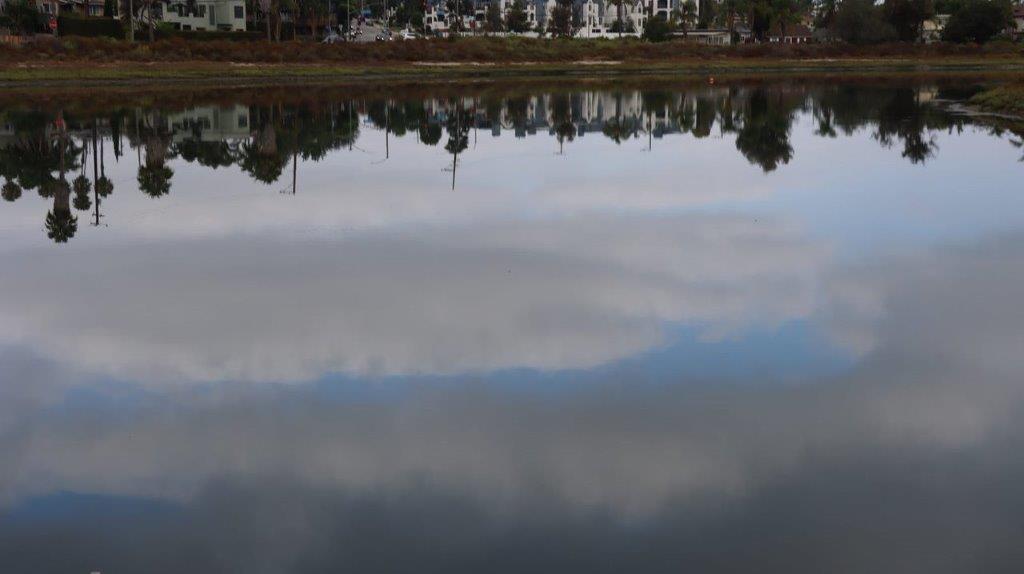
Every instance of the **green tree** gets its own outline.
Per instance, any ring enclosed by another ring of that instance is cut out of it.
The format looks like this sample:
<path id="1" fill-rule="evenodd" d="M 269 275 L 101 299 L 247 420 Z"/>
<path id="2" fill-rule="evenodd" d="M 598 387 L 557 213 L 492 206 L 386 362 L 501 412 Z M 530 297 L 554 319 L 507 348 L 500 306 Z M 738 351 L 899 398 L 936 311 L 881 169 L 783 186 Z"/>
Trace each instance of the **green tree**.
<path id="1" fill-rule="evenodd" d="M 814 23 L 816 28 L 825 29 L 832 29 L 835 22 L 836 14 L 839 4 L 838 0 L 816 0 L 814 7 Z"/>
<path id="2" fill-rule="evenodd" d="M 934 16 L 935 12 L 933 0 L 885 0 L 883 6 L 885 17 L 895 32 L 898 39 L 905 42 L 911 42 L 916 41 L 920 38 L 924 22 Z"/>
<path id="3" fill-rule="evenodd" d="M 627 0 L 609 0 L 611 4 L 615 6 L 617 17 L 615 22 L 612 27 L 612 31 L 617 33 L 621 36 L 624 30 L 624 22 L 623 17 L 624 9 L 624 5 Z"/>
<path id="4" fill-rule="evenodd" d="M 502 32 L 504 29 L 504 22 L 501 11 L 500 0 L 490 0 L 487 5 L 485 16 L 485 29 L 489 32 Z"/>
<path id="5" fill-rule="evenodd" d="M 27 34 L 32 34 L 42 30 L 45 24 L 43 16 L 39 11 L 34 0 L 10 0 L 3 7 L 2 13 L 0 13 L 0 25 L 7 27 L 16 33 Z"/>
<path id="6" fill-rule="evenodd" d="M 716 19 L 718 14 L 719 4 L 713 0 L 699 0 L 698 4 L 699 8 L 699 18 L 697 22 L 697 27 L 700 29 L 708 29 Z"/>
<path id="7" fill-rule="evenodd" d="M 529 31 L 529 24 L 527 19 L 526 6 L 524 0 L 514 0 L 508 12 L 505 25 L 507 30 L 514 33 L 521 33 Z"/>
<path id="8" fill-rule="evenodd" d="M 1007 2 L 996 0 L 964 0 L 952 14 L 943 32 L 943 40 L 951 42 L 962 43 L 968 42 L 985 43 L 1001 33 L 1013 23 L 1012 14 L 1012 6 Z"/>
<path id="9" fill-rule="evenodd" d="M 686 0 L 681 3 L 673 14 L 675 20 L 677 25 L 682 32 L 685 39 L 689 30 L 695 22 L 697 17 L 697 6 L 693 0 Z"/>
<path id="10" fill-rule="evenodd" d="M 885 41 L 895 38 L 895 32 L 884 18 L 881 7 L 875 5 L 873 0 L 843 0 L 837 9 L 833 26 L 833 30 L 837 37 L 852 44 L 867 44 Z"/>
<path id="11" fill-rule="evenodd" d="M 569 38 L 573 36 L 573 13 L 572 0 L 558 0 L 552 10 L 550 20 L 548 24 L 548 31 L 554 36 Z"/>
<path id="12" fill-rule="evenodd" d="M 672 29 L 672 25 L 664 16 L 659 14 L 649 19 L 643 33 L 643 38 L 650 42 L 663 42 L 671 39 Z"/>
<path id="13" fill-rule="evenodd" d="M 809 6 L 800 0 L 770 0 L 770 20 L 771 24 L 777 25 L 781 36 L 785 37 L 790 26 L 799 22 L 802 15 L 809 10 Z"/>

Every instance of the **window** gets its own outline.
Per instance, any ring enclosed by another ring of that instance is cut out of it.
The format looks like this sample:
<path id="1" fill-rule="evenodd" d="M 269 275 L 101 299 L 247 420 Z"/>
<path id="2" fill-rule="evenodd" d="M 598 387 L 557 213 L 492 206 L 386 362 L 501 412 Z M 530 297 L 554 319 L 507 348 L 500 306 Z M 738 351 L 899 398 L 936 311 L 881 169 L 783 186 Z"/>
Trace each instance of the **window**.
<path id="1" fill-rule="evenodd" d="M 244 10 L 242 6 L 238 5 L 234 6 L 234 18 L 237 19 L 244 19 Z"/>
<path id="2" fill-rule="evenodd" d="M 206 5 L 200 5 L 199 8 L 199 16 L 201 17 L 205 17 L 206 15 Z"/>
<path id="3" fill-rule="evenodd" d="M 245 115 L 239 115 L 237 119 L 238 127 L 240 128 L 244 128 L 248 127 L 248 117 Z"/>

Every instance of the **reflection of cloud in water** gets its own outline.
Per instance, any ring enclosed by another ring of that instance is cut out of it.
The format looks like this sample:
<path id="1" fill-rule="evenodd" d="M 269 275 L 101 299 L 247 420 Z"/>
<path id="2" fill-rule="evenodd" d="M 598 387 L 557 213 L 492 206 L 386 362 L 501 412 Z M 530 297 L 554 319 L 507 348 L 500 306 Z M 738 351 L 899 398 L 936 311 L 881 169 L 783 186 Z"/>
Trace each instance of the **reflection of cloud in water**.
<path id="1" fill-rule="evenodd" d="M 677 571 L 681 563 L 705 571 L 792 571 L 810 563 L 831 571 L 889 571 L 893 564 L 920 565 L 920 572 L 1011 571 L 1016 563 L 1022 468 L 1019 457 L 1022 411 L 1021 314 L 1016 300 L 1024 284 L 1024 242 L 1018 237 L 970 249 L 906 258 L 870 269 L 887 314 L 876 324 L 874 351 L 852 374 L 828 384 L 780 387 L 623 386 L 618 380 L 544 398 L 475 385 L 418 390 L 380 400 L 337 400 L 312 389 L 235 385 L 212 394 L 188 388 L 165 392 L 158 401 L 98 417 L 93 409 L 73 409 L 56 421 L 30 415 L 2 441 L 0 465 L 21 470 L 1 483 L 9 503 L 28 494 L 65 490 L 163 498 L 185 504 L 172 521 L 155 518 L 129 530 L 112 518 L 110 530 L 80 523 L 69 526 L 70 538 L 106 542 L 114 536 L 162 548 L 226 548 L 232 566 L 244 565 L 247 555 L 279 570 L 310 570 L 345 563 L 371 570 L 406 571 L 472 567 L 481 556 L 527 569 L 568 565 L 594 571 Z M 21 532 L 31 540 L 31 525 L 7 527 L 0 550 L 14 556 Z M 204 563 L 204 553 L 179 552 L 187 563 Z M 113 563 L 130 561 L 130 556 L 98 550 Z M 271 540 L 262 535 L 268 524 L 280 524 Z"/>
<path id="2" fill-rule="evenodd" d="M 446 180 L 436 179 L 445 160 L 406 141 L 401 163 L 391 164 L 385 174 L 382 167 L 360 163 L 345 155 L 331 156 L 318 163 L 299 162 L 299 194 L 291 197 L 252 188 L 254 183 L 235 172 L 190 169 L 188 163 L 175 163 L 178 181 L 173 194 L 156 202 L 142 194 L 122 195 L 105 207 L 111 226 L 98 241 L 118 242 L 140 237 L 151 239 L 219 236 L 273 232 L 291 236 L 374 230 L 405 229 L 412 225 L 436 226 L 469 224 L 526 217 L 557 217 L 586 213 L 659 213 L 721 202 L 757 199 L 767 196 L 772 186 L 734 159 L 738 168 L 704 175 L 700 185 L 681 185 L 676 171 L 721 160 L 723 144 L 694 147 L 683 161 L 675 157 L 677 149 L 644 155 L 633 170 L 623 171 L 621 150 L 604 147 L 599 140 L 578 156 L 562 158 L 558 171 L 537 168 L 537 156 L 517 156 L 517 141 L 498 141 L 476 151 L 483 164 L 459 166 L 459 193 L 450 193 Z M 37 214 L 25 201 L 24 225 L 36 224 Z M 551 160 L 545 151 L 540 159 Z"/>
<path id="3" fill-rule="evenodd" d="M 440 374 L 518 367 L 545 369 L 585 368 L 632 355 L 665 343 L 665 322 L 683 322 L 701 327 L 706 338 L 723 337 L 755 325 L 772 325 L 811 314 L 822 253 L 778 221 L 752 221 L 732 216 L 682 216 L 658 218 L 583 218 L 424 231 L 397 236 L 365 236 L 344 241 L 225 240 L 102 248 L 68 254 L 50 250 L 14 253 L 5 282 L 8 303 L 0 308 L 7 336 L 38 349 L 39 353 L 94 371 L 125 378 L 207 380 L 230 379 L 288 381 L 315 378 L 327 372 L 398 374 Z"/>

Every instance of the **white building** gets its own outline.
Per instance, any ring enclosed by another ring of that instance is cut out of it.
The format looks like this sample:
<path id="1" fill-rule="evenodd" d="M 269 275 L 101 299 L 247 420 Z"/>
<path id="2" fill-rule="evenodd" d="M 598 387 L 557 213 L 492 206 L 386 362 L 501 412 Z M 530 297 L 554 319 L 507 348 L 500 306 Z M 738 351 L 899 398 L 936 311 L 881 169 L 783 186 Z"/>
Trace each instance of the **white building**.
<path id="1" fill-rule="evenodd" d="M 198 136 L 199 140 L 204 142 L 235 141 L 247 138 L 251 135 L 249 107 L 236 104 L 225 106 L 202 106 L 166 115 L 167 128 L 175 134 L 174 141 L 180 141 Z"/>
<path id="2" fill-rule="evenodd" d="M 155 15 L 158 20 L 169 23 L 177 30 L 234 31 L 244 31 L 246 27 L 246 9 L 244 0 L 196 0 L 190 9 L 189 4 L 183 1 L 163 2 L 156 5 Z"/>

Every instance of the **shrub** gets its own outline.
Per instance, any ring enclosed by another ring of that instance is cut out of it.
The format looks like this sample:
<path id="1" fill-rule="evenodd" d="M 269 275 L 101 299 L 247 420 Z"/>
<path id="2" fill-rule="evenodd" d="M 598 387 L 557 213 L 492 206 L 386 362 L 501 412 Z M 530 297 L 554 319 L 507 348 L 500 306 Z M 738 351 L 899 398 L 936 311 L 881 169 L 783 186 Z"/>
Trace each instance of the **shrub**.
<path id="1" fill-rule="evenodd" d="M 0 16 L 0 25 L 5 26 L 17 33 L 28 34 L 32 34 L 44 30 L 45 26 L 45 20 L 38 10 L 34 0 L 10 0 L 3 8 L 3 12 Z"/>
<path id="2" fill-rule="evenodd" d="M 177 38 L 186 39 L 190 41 L 200 41 L 204 42 L 221 40 L 236 41 L 259 41 L 265 39 L 265 33 L 255 31 L 251 32 L 245 31 L 207 31 L 197 30 L 191 31 L 175 30 L 171 28 L 161 26 L 157 28 L 155 36 L 158 39 L 170 39 Z M 287 38 L 286 31 L 282 28 L 282 36 Z"/>
<path id="3" fill-rule="evenodd" d="M 669 40 L 673 31 L 673 27 L 663 15 L 657 15 L 649 20 L 643 32 L 643 37 L 646 41 L 657 43 Z"/>
<path id="4" fill-rule="evenodd" d="M 121 38 L 124 34 L 120 21 L 111 18 L 89 17 L 62 15 L 58 19 L 58 31 L 63 36 L 103 37 L 116 38 Z"/>

